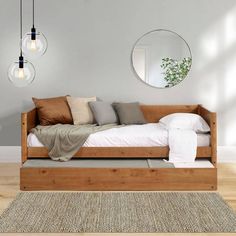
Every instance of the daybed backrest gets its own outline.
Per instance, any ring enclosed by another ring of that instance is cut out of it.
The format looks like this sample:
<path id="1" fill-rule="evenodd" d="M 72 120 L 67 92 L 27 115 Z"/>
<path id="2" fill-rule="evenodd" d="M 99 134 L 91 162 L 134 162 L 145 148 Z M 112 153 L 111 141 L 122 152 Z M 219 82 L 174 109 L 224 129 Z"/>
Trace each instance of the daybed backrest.
<path id="1" fill-rule="evenodd" d="M 155 123 L 159 121 L 161 118 L 167 115 L 174 113 L 193 113 L 197 114 L 198 112 L 198 105 L 141 105 L 141 110 L 142 110 L 147 121 L 147 122 L 151 123 Z"/>
<path id="2" fill-rule="evenodd" d="M 197 105 L 141 105 L 141 109 L 143 112 L 146 120 L 150 123 L 154 123 L 158 122 L 161 118 L 169 114 L 176 113 L 193 113 L 198 114 L 199 110 L 199 106 Z M 28 132 L 38 124 L 38 122 L 37 111 L 35 107 L 34 109 L 27 113 L 23 113 L 23 119 L 27 124 L 27 130 Z"/>

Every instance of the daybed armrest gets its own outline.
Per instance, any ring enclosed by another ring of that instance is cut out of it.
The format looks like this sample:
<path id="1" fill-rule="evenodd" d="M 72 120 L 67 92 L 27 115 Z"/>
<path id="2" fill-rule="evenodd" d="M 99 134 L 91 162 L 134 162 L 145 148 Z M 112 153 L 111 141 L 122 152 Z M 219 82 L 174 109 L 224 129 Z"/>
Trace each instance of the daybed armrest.
<path id="1" fill-rule="evenodd" d="M 27 143 L 27 136 L 29 132 L 32 128 L 36 127 L 37 123 L 37 111 L 35 107 L 34 109 L 28 112 L 25 112 L 21 114 L 21 145 L 22 159 L 22 163 L 24 163 L 27 159 L 28 154 Z"/>
<path id="2" fill-rule="evenodd" d="M 211 131 L 211 145 L 212 153 L 211 159 L 212 163 L 216 166 L 217 160 L 217 115 L 215 112 L 211 112 L 205 108 L 201 105 L 199 105 L 198 112 L 199 115 L 204 118 L 205 121 L 209 124 Z"/>

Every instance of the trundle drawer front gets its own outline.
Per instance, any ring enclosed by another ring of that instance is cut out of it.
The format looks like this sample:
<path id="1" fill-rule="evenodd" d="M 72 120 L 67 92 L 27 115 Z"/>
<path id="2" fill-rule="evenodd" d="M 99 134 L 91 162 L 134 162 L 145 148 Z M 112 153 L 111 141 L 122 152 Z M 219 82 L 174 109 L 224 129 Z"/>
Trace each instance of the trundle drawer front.
<path id="1" fill-rule="evenodd" d="M 217 190 L 217 168 L 164 168 L 160 169 L 146 168 L 34 168 L 36 167 L 30 168 L 22 167 L 20 171 L 20 184 L 21 190 L 57 190 L 80 191 L 154 191 L 161 190 L 165 191 L 192 190 Z"/>

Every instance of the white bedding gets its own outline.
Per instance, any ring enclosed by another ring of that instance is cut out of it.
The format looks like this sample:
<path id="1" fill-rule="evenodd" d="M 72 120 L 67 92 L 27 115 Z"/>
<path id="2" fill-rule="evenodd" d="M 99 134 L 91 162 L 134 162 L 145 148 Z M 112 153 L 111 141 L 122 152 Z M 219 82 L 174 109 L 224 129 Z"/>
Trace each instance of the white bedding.
<path id="1" fill-rule="evenodd" d="M 182 162 L 192 163 L 195 161 L 197 153 L 197 135 L 195 131 L 191 130 L 171 129 L 169 129 L 169 149 L 170 147 L 169 156 L 169 162 L 175 163 Z"/>
<path id="2" fill-rule="evenodd" d="M 95 133 L 89 136 L 89 137 L 83 146 L 86 147 L 139 147 L 168 146 L 168 131 L 164 128 L 162 124 L 156 123 L 150 123 L 143 125 L 132 125 L 119 128 L 115 128 Z M 210 134 L 197 134 L 197 146 L 210 146 Z M 28 147 L 44 147 L 42 145 L 34 134 L 30 133 L 28 136 Z"/>

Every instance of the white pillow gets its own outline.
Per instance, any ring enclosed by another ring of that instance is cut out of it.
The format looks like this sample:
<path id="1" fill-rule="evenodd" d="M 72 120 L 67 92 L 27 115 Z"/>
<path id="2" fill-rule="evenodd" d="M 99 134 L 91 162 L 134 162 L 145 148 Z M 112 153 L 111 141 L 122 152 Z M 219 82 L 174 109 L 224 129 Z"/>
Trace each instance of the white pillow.
<path id="1" fill-rule="evenodd" d="M 202 133 L 208 132 L 210 131 L 210 127 L 202 117 L 196 114 L 188 113 L 174 113 L 161 118 L 159 122 L 165 125 L 167 129 L 182 129 L 186 130 L 186 129 L 195 131 L 196 132 L 204 132 Z"/>

